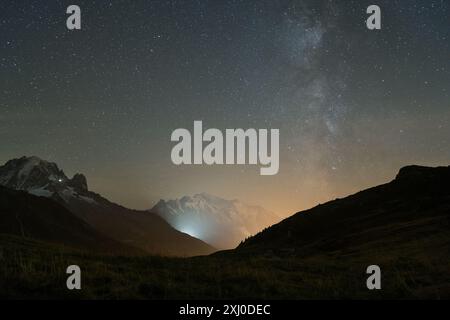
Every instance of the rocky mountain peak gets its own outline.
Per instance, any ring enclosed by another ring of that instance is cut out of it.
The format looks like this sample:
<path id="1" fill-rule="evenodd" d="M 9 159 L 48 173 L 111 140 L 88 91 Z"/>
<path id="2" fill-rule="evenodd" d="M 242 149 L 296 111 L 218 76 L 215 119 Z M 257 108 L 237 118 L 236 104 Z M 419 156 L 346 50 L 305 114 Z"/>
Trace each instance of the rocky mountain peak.
<path id="1" fill-rule="evenodd" d="M 88 191 L 87 179 L 86 178 L 83 174 L 78 173 L 74 175 L 70 182 L 70 185 L 74 187 L 75 189 L 84 191 Z"/>
<path id="2" fill-rule="evenodd" d="M 8 161 L 5 165 L 0 166 L 0 185 L 4 186 L 11 189 L 28 191 L 30 193 L 40 196 L 51 197 L 56 193 L 60 195 L 71 195 L 77 193 L 83 194 L 88 191 L 87 181 L 85 176 L 79 173 L 75 174 L 73 178 L 69 179 L 66 175 L 55 163 L 46 161 L 36 156 L 24 157 Z"/>

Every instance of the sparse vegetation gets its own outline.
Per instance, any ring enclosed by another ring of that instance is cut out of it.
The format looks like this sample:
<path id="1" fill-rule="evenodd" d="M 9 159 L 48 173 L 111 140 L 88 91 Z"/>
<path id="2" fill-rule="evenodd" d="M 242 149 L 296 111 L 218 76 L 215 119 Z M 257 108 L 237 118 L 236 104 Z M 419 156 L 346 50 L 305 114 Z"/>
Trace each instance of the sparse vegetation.
<path id="1" fill-rule="evenodd" d="M 402 298 L 450 298 L 450 264 L 448 256 L 427 250 L 438 241 L 447 245 L 450 239 L 431 239 L 427 242 L 413 242 L 390 251 L 369 252 L 358 254 L 336 252 L 308 257 L 267 255 L 227 252 L 205 257 L 184 258 L 100 256 L 66 248 L 11 236 L 0 235 L 0 297 L 10 299 L 20 298 L 90 299 L 279 299 L 314 299 L 359 298 L 363 299 Z M 368 291 L 365 285 L 366 277 L 365 268 L 375 260 L 383 269 L 383 291 Z M 66 267 L 77 263 L 82 269 L 82 291 L 70 291 L 66 289 Z"/>

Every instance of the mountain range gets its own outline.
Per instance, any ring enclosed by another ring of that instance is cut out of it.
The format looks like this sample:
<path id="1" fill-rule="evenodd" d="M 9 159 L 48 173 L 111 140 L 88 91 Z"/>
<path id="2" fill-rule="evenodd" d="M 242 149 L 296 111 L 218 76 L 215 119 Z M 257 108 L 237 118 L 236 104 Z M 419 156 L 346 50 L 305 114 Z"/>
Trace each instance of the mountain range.
<path id="1" fill-rule="evenodd" d="M 57 248 L 47 242 L 61 242 L 66 245 L 79 244 L 86 246 L 105 243 L 112 247 L 118 245 L 108 243 L 98 231 L 52 199 L 30 195 L 26 192 L 0 188 L 0 255 L 3 259 L 0 265 L 0 297 L 35 298 L 134 299 L 399 299 L 444 299 L 450 296 L 450 167 L 436 167 L 407 166 L 401 169 L 394 180 L 341 199 L 337 199 L 297 213 L 247 239 L 235 249 L 219 251 L 209 255 L 184 259 L 154 256 L 138 257 L 107 257 Z M 83 290 L 78 293 L 69 292 L 62 287 L 61 271 L 74 262 L 89 271 L 83 274 Z M 366 283 L 369 276 L 366 271 L 370 265 L 379 265 L 381 272 L 382 290 L 368 290 Z M 203 205 L 215 203 L 202 199 Z M 45 242 L 37 242 L 27 237 L 37 238 Z M 206 198 L 210 195 L 201 195 L 196 198 Z"/>
<path id="2" fill-rule="evenodd" d="M 185 196 L 180 199 L 172 200 L 160 200 L 150 211 L 158 214 L 171 224 L 176 229 L 192 235 L 220 249 L 228 249 L 235 248 L 241 241 L 278 222 L 282 219 L 274 213 L 259 206 L 250 205 L 238 200 L 228 200 L 212 195 L 206 193 L 203 193 L 192 196 Z"/>
<path id="3" fill-rule="evenodd" d="M 54 163 L 48 162 L 36 157 L 24 157 L 11 160 L 4 165 L 0 167 L 0 185 L 10 189 L 27 192 L 30 196 L 27 201 L 37 203 L 45 203 L 30 197 L 43 197 L 60 204 L 53 209 L 66 216 L 68 211 L 73 214 L 73 218 L 79 219 L 78 224 L 84 223 L 88 225 L 98 233 L 110 238 L 112 242 L 119 242 L 126 246 L 134 247 L 147 253 L 171 256 L 185 256 L 202 255 L 212 253 L 215 249 L 204 242 L 174 228 L 158 215 L 150 212 L 133 210 L 120 206 L 93 192 L 89 191 L 86 178 L 81 174 L 75 174 L 72 178 L 68 178 L 62 170 Z M 20 210 L 20 206 L 9 205 L 9 213 L 14 216 Z M 43 214 L 48 211 L 41 210 Z"/>

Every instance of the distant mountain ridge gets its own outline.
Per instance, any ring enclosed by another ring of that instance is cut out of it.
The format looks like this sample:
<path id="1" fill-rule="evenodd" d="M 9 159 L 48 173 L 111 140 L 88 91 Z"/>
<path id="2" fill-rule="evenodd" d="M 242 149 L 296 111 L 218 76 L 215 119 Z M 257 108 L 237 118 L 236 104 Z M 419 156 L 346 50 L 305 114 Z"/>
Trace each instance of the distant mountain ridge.
<path id="1" fill-rule="evenodd" d="M 259 206 L 249 205 L 238 200 L 228 200 L 206 193 L 202 193 L 191 196 L 185 196 L 180 199 L 166 201 L 161 199 L 150 211 L 158 214 L 162 217 L 178 230 L 188 233 L 205 241 L 218 248 L 225 249 L 230 249 L 235 247 L 246 238 L 279 221 L 282 219 L 274 213 Z"/>
<path id="2" fill-rule="evenodd" d="M 139 248 L 151 254 L 158 254 L 172 256 L 187 256 L 208 254 L 216 250 L 213 247 L 187 234 L 178 231 L 173 228 L 163 219 L 157 215 L 149 212 L 132 210 L 113 203 L 93 192 L 89 191 L 86 179 L 83 174 L 77 174 L 71 179 L 66 176 L 62 170 L 55 164 L 33 156 L 10 160 L 4 166 L 0 166 L 0 185 L 15 190 L 25 191 L 36 196 L 42 196 L 56 201 L 78 217 L 103 234 L 127 245 Z"/>

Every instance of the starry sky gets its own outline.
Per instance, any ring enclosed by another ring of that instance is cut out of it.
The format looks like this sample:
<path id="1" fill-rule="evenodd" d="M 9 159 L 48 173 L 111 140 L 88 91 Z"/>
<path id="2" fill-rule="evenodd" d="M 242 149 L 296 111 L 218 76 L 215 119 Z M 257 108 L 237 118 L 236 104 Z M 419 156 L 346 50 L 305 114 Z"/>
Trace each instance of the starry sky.
<path id="1" fill-rule="evenodd" d="M 55 162 L 69 175 L 80 171 L 87 176 L 90 188 L 119 203 L 134 208 L 150 208 L 160 198 L 168 199 L 206 191 L 224 197 L 261 205 L 284 215 L 388 181 L 393 178 L 400 167 L 410 164 L 450 165 L 450 0 L 198 0 L 68 1 L 0 0 L 0 162 L 25 155 L 34 155 Z M 259 166 L 176 166 L 172 164 L 170 134 L 177 128 L 192 128 L 194 120 L 203 120 L 204 128 L 280 128 L 280 173 L 275 176 L 259 176 Z M 366 9 L 371 4 L 380 5 L 382 12 L 382 30 L 370 31 L 365 27 Z M 82 31 L 69 31 L 66 27 L 66 8 L 72 4 L 80 5 L 82 12 Z"/>

